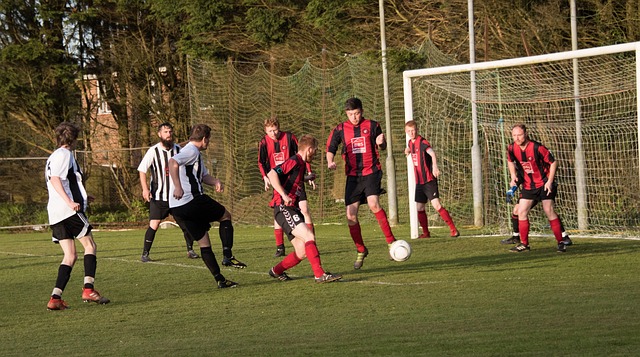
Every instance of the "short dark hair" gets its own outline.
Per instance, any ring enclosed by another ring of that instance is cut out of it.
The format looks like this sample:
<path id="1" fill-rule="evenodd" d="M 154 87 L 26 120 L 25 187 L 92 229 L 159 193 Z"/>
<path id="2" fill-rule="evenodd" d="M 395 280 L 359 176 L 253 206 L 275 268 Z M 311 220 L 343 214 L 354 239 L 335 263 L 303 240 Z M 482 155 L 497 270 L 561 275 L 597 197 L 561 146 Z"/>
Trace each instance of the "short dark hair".
<path id="1" fill-rule="evenodd" d="M 61 122 L 55 129 L 55 133 L 58 147 L 66 145 L 72 145 L 76 141 L 79 134 L 79 128 L 75 124 L 68 122 Z"/>
<path id="2" fill-rule="evenodd" d="M 345 103 L 345 111 L 350 110 L 360 109 L 361 111 L 363 108 L 362 103 L 360 99 L 353 97 L 348 99 L 347 99 Z"/>
<path id="3" fill-rule="evenodd" d="M 161 123 L 158 127 L 158 132 L 160 132 L 164 126 L 165 127 L 166 127 L 170 129 L 174 129 L 173 128 L 172 124 L 168 122 L 163 122 L 165 123 Z"/>
<path id="4" fill-rule="evenodd" d="M 200 141 L 204 138 L 210 138 L 211 129 L 208 125 L 204 124 L 196 124 L 192 129 L 191 134 L 189 138 L 190 141 Z"/>

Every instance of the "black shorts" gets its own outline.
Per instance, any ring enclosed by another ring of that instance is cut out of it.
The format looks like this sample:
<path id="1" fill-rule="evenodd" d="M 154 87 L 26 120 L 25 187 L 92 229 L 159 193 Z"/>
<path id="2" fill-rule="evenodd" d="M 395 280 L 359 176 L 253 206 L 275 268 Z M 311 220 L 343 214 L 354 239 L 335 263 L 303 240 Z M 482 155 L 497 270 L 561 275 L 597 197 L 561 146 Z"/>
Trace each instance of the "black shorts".
<path id="1" fill-rule="evenodd" d="M 425 203 L 430 201 L 433 199 L 439 198 L 439 194 L 438 185 L 437 179 L 434 179 L 424 184 L 416 184 L 415 191 L 415 202 L 421 203 Z"/>
<path id="2" fill-rule="evenodd" d="M 345 191 L 345 205 L 347 206 L 356 202 L 363 204 L 367 202 L 367 197 L 375 195 L 378 196 L 385 192 L 381 187 L 382 172 L 378 171 L 377 173 L 365 176 L 347 176 Z"/>
<path id="3" fill-rule="evenodd" d="M 186 229 L 193 239 L 197 241 L 203 238 L 211 227 L 210 222 L 219 221 L 223 216 L 226 210 L 225 207 L 207 195 L 195 196 L 191 201 L 184 205 L 172 208 L 171 213 L 182 228 Z"/>
<path id="4" fill-rule="evenodd" d="M 166 201 L 162 201 L 150 200 L 150 209 L 149 220 L 162 220 L 168 217 L 170 213 L 169 203 Z"/>
<path id="5" fill-rule="evenodd" d="M 304 217 L 298 207 L 279 205 L 274 206 L 274 219 L 287 235 L 290 242 L 294 237 L 292 231 L 300 224 L 305 224 Z"/>
<path id="6" fill-rule="evenodd" d="M 520 198 L 525 199 L 537 201 L 537 202 L 545 200 L 555 200 L 557 193 L 557 184 L 554 182 L 550 193 L 548 193 L 544 190 L 544 186 L 534 189 L 530 190 L 526 189 L 522 189 Z"/>
<path id="7" fill-rule="evenodd" d="M 84 213 L 76 213 L 76 214 L 50 226 L 52 233 L 52 241 L 57 244 L 60 240 L 67 239 L 81 238 L 91 234 L 92 227 L 89 223 Z"/>

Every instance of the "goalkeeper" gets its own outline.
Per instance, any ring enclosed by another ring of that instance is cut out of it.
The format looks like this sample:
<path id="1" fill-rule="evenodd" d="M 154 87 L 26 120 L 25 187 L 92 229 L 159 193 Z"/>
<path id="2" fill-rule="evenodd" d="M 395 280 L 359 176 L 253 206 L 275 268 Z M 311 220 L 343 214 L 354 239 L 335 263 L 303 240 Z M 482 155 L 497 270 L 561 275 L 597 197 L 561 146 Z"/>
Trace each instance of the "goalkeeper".
<path id="1" fill-rule="evenodd" d="M 566 246 L 562 241 L 562 232 L 560 220 L 554 209 L 555 198 L 557 194 L 557 185 L 554 180 L 558 164 L 551 152 L 545 146 L 538 142 L 529 139 L 525 124 L 517 124 L 512 127 L 513 143 L 508 146 L 507 151 L 508 166 L 511 177 L 510 187 L 523 185 L 517 210 L 518 218 L 518 228 L 520 235 L 520 243 L 511 249 L 512 252 L 522 252 L 530 250 L 528 239 L 530 225 L 528 215 L 534 203 L 540 201 L 547 217 L 557 242 L 557 252 L 566 252 Z"/>

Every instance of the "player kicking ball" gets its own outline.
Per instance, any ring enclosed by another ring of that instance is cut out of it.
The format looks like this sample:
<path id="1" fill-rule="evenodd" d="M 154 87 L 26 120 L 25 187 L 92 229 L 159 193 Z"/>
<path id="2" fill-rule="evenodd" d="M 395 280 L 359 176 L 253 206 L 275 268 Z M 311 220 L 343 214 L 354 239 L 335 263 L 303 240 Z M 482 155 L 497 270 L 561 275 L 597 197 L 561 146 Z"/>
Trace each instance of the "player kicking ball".
<path id="1" fill-rule="evenodd" d="M 276 192 L 270 205 L 274 208 L 274 219 L 282 228 L 287 235 L 295 250 L 287 255 L 282 261 L 271 268 L 269 272 L 270 276 L 281 281 L 292 280 L 285 271 L 296 266 L 306 257 L 311 265 L 315 278 L 315 283 L 325 283 L 339 280 L 343 277 L 338 274 L 334 274 L 327 272 L 322 268 L 320 256 L 315 240 L 314 232 L 305 224 L 304 217 L 299 208 L 299 201 L 305 180 L 306 164 L 312 162 L 317 151 L 318 145 L 317 139 L 309 135 L 305 135 L 300 138 L 297 153 L 268 172 L 267 176 Z M 307 176 L 306 180 L 313 179 Z"/>

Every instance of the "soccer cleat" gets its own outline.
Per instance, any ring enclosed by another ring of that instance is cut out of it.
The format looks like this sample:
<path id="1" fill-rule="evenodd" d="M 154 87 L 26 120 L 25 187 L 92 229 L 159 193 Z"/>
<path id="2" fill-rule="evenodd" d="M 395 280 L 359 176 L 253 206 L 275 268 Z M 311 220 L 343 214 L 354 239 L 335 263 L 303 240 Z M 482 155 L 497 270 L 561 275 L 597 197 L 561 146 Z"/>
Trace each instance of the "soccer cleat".
<path id="1" fill-rule="evenodd" d="M 460 235 L 459 231 L 457 229 L 453 229 L 455 230 L 452 230 L 450 236 L 453 237 L 459 237 Z"/>
<path id="2" fill-rule="evenodd" d="M 234 288 L 238 286 L 238 283 L 225 279 L 226 280 L 219 281 L 217 282 L 218 288 Z"/>
<path id="3" fill-rule="evenodd" d="M 47 309 L 50 310 L 64 310 L 68 308 L 68 306 L 66 302 L 60 298 L 56 299 L 57 298 L 50 297 L 50 299 L 47 305 Z"/>
<path id="4" fill-rule="evenodd" d="M 279 280 L 282 281 L 292 280 L 292 278 L 290 278 L 284 271 L 283 273 L 279 275 L 274 272 L 273 268 L 271 268 L 269 272 L 269 274 L 271 277 Z"/>
<path id="5" fill-rule="evenodd" d="M 99 292 L 94 289 L 90 288 L 83 288 L 82 298 L 84 302 L 94 302 L 100 304 L 106 304 L 110 302 L 108 298 L 101 296 Z"/>
<path id="6" fill-rule="evenodd" d="M 504 239 L 499 242 L 502 244 L 516 244 L 520 243 L 520 239 L 519 236 L 512 236 L 512 237 Z"/>
<path id="7" fill-rule="evenodd" d="M 430 238 L 431 236 L 430 237 L 430 232 L 428 231 L 424 232 L 420 235 L 420 236 L 416 238 L 411 238 L 414 239 L 419 239 Z"/>
<path id="8" fill-rule="evenodd" d="M 569 246 L 573 244 L 572 240 L 568 237 L 570 236 L 565 236 L 561 241 L 561 243 L 565 245 L 565 246 Z"/>
<path id="9" fill-rule="evenodd" d="M 363 265 L 364 260 L 368 255 L 368 250 L 369 249 L 365 248 L 364 252 L 359 252 L 358 251 L 356 260 L 354 263 L 354 269 L 360 269 Z"/>
<path id="10" fill-rule="evenodd" d="M 192 259 L 198 259 L 199 257 L 199 255 L 193 250 L 188 250 L 187 254 L 187 258 Z"/>
<path id="11" fill-rule="evenodd" d="M 558 243 L 557 248 L 557 252 L 563 253 L 566 252 L 566 246 L 563 242 L 559 242 L 561 243 Z"/>
<path id="12" fill-rule="evenodd" d="M 285 256 L 285 249 L 283 248 L 277 248 L 276 253 L 275 252 L 274 257 L 280 257 Z"/>
<path id="13" fill-rule="evenodd" d="M 222 263 L 223 266 L 232 267 L 240 269 L 244 269 L 247 265 L 245 263 L 241 262 L 234 257 L 233 256 L 229 258 L 226 258 L 228 257 L 223 258 Z"/>
<path id="14" fill-rule="evenodd" d="M 521 243 L 517 245 L 509 250 L 509 251 L 514 252 L 521 252 L 530 251 L 530 249 L 529 245 L 526 245 Z"/>
<path id="15" fill-rule="evenodd" d="M 149 254 L 143 254 L 140 259 L 142 263 L 150 262 L 151 260 L 148 255 Z"/>
<path id="16" fill-rule="evenodd" d="M 343 275 L 328 273 L 330 272 L 326 272 L 320 277 L 316 277 L 315 280 L 316 283 L 323 283 L 336 281 L 341 279 Z"/>

